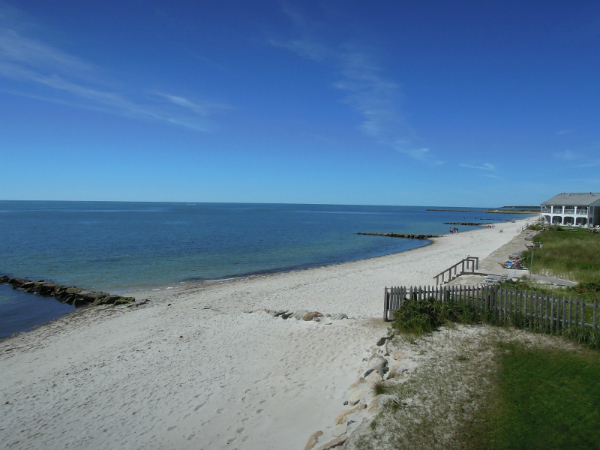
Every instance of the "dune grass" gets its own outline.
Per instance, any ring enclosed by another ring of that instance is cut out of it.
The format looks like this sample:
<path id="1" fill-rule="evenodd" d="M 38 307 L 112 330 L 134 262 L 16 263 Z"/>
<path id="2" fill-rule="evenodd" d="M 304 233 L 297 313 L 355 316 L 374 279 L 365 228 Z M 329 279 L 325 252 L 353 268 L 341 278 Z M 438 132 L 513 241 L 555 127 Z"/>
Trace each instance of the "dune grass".
<path id="1" fill-rule="evenodd" d="M 581 283 L 600 282 L 600 233 L 588 233 L 587 229 L 573 228 L 553 227 L 549 230 L 542 232 L 534 240 L 542 243 L 542 247 L 534 249 L 533 266 L 533 274 L 548 275 L 571 280 Z M 531 268 L 531 249 L 524 253 L 525 266 Z"/>

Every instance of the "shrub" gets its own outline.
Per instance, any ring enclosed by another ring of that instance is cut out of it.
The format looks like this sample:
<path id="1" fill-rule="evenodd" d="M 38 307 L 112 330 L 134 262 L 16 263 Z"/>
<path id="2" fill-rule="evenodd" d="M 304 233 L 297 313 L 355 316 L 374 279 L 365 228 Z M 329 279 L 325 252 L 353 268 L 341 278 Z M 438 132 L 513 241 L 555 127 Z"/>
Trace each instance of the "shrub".
<path id="1" fill-rule="evenodd" d="M 462 305 L 456 304 L 450 301 L 443 302 L 432 298 L 419 300 L 413 299 L 404 301 L 401 308 L 395 312 L 395 318 L 392 327 L 403 332 L 414 333 L 420 335 L 424 333 L 433 331 L 442 325 L 447 322 L 472 323 L 478 322 L 480 318 L 476 310 L 469 305 Z"/>

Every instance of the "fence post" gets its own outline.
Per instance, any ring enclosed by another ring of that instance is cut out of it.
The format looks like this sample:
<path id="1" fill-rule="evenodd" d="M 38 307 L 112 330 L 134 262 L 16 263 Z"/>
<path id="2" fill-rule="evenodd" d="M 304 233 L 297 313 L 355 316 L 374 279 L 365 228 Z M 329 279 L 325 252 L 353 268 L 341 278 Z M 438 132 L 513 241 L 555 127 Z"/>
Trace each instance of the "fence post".
<path id="1" fill-rule="evenodd" d="M 551 305 L 550 303 L 551 310 L 550 314 L 551 318 L 551 333 L 554 333 L 555 329 L 555 325 L 554 320 L 555 320 L 554 315 L 555 310 L 554 305 L 554 297 L 552 294 Z"/>
<path id="2" fill-rule="evenodd" d="M 531 322 L 530 317 L 529 310 L 528 306 L 530 306 L 530 303 L 528 301 L 528 294 L 527 290 L 525 290 L 524 301 L 524 320 L 526 320 L 526 324 L 529 329 L 531 326 Z"/>
<path id="3" fill-rule="evenodd" d="M 389 288 L 385 287 L 384 292 L 384 309 L 383 316 L 384 322 L 387 321 L 388 301 L 388 297 L 387 292 L 388 294 L 388 289 Z"/>

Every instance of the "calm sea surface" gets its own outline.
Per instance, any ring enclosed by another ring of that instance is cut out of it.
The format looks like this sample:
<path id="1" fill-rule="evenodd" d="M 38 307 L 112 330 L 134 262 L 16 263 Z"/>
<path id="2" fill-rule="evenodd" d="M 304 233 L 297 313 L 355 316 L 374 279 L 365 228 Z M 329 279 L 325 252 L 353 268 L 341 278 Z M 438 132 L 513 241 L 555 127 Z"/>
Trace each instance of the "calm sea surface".
<path id="1" fill-rule="evenodd" d="M 0 274 L 55 281 L 62 284 L 118 293 L 133 289 L 169 285 L 188 281 L 214 279 L 319 266 L 394 253 L 426 245 L 423 241 L 357 235 L 356 232 L 386 232 L 432 234 L 448 232 L 449 226 L 442 223 L 456 221 L 489 223 L 514 218 L 509 214 L 489 214 L 478 212 L 432 212 L 423 207 L 402 207 L 260 204 L 223 204 L 0 201 Z M 5 285 L 0 288 L 0 337 L 25 330 L 73 309 L 54 300 L 17 292 Z M 461 232 L 474 228 L 459 226 Z"/>

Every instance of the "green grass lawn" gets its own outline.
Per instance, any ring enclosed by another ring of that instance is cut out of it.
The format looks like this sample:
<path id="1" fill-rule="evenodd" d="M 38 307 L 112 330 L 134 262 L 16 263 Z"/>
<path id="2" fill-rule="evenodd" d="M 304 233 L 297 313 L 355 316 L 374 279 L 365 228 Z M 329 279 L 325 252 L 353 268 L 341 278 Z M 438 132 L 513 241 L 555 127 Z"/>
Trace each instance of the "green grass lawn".
<path id="1" fill-rule="evenodd" d="M 479 438 L 474 440 L 471 448 L 504 450 L 508 449 L 539 450 L 562 449 L 568 450 L 583 449 L 600 449 L 600 353 L 592 351 L 570 352 L 563 350 L 555 350 L 528 348 L 514 344 L 501 344 L 500 370 L 493 408 L 488 409 L 481 430 L 470 430 L 478 433 Z"/>

